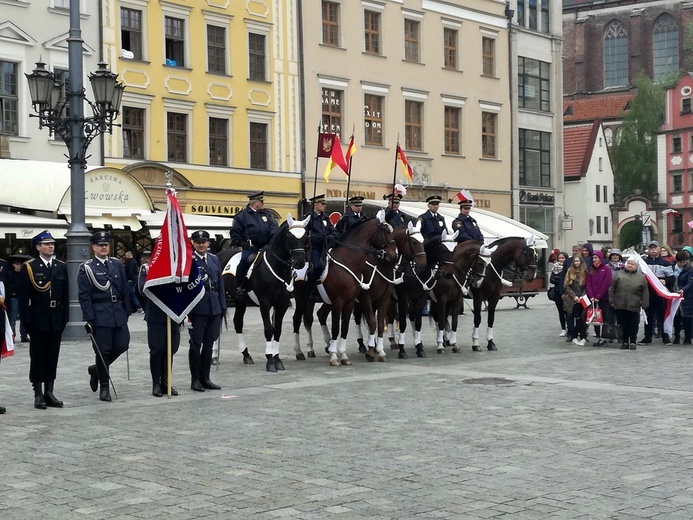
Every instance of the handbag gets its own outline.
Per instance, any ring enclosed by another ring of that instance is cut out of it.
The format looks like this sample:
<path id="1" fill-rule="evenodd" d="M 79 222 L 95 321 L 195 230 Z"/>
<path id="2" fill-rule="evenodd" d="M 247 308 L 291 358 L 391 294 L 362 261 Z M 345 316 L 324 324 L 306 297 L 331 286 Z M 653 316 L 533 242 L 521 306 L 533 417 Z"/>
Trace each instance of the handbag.
<path id="1" fill-rule="evenodd" d="M 602 310 L 594 304 L 586 310 L 586 316 L 586 321 L 585 319 L 587 325 L 592 325 L 599 326 L 603 325 L 603 321 Z"/>
<path id="2" fill-rule="evenodd" d="M 554 301 L 555 299 L 555 287 L 550 287 L 547 292 L 547 296 L 549 300 Z"/>
<path id="3" fill-rule="evenodd" d="M 611 339 L 621 341 L 623 340 L 623 330 L 622 325 L 618 324 L 604 324 L 602 328 L 601 335 L 602 339 Z"/>

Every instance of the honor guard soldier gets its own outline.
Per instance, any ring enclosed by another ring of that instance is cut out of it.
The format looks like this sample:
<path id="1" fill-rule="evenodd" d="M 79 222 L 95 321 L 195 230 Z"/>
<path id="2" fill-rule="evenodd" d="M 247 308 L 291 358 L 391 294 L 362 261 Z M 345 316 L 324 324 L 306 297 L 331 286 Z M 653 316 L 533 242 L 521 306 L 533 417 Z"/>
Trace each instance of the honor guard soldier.
<path id="1" fill-rule="evenodd" d="M 167 320 L 167 314 L 148 298 L 144 303 L 144 318 L 147 324 L 147 336 L 150 358 L 150 370 L 152 378 L 152 396 L 161 397 L 167 392 L 168 383 L 167 344 L 167 321 L 170 325 L 171 345 L 171 353 L 172 357 L 179 349 L 180 341 L 180 325 L 172 320 Z M 142 294 L 148 271 L 150 254 L 147 250 L 142 255 L 142 263 L 139 270 L 138 279 L 138 291 Z M 171 396 L 177 396 L 179 392 L 172 387 Z"/>
<path id="2" fill-rule="evenodd" d="M 309 224 L 311 251 L 310 257 L 312 268 L 311 281 L 314 287 L 317 279 L 320 275 L 323 253 L 327 247 L 329 239 L 338 237 L 338 233 L 328 216 L 325 213 L 326 206 L 325 195 L 321 194 L 309 199 L 313 204 L 313 209 L 309 215 L 311 218 Z"/>
<path id="3" fill-rule="evenodd" d="M 360 196 L 355 196 L 348 199 L 349 204 L 349 208 L 339 221 L 336 227 L 337 231 L 343 234 L 353 225 L 367 219 L 361 212 L 363 204 L 364 197 Z"/>
<path id="4" fill-rule="evenodd" d="M 193 233 L 191 237 L 195 251 L 194 256 L 197 262 L 201 278 L 204 282 L 205 290 L 204 296 L 189 313 L 189 317 L 191 324 L 190 337 L 189 361 L 191 376 L 191 390 L 201 392 L 207 389 L 217 390 L 222 387 L 211 382 L 210 377 L 214 342 L 219 339 L 221 326 L 221 318 L 226 308 L 226 300 L 221 265 L 217 256 L 208 252 L 210 237 L 209 232 L 202 230 L 198 230 Z"/>
<path id="5" fill-rule="evenodd" d="M 460 214 L 452 223 L 453 232 L 458 231 L 456 242 L 460 243 L 469 240 L 474 240 L 483 243 L 484 239 L 483 235 L 475 219 L 469 215 L 474 202 L 465 196 L 458 193 L 460 209 Z"/>
<path id="6" fill-rule="evenodd" d="M 386 209 L 385 218 L 387 223 L 391 225 L 394 229 L 406 225 L 406 221 L 404 215 L 399 211 L 399 207 L 402 195 L 398 193 L 391 193 L 384 197 L 388 200 L 388 208 Z"/>
<path id="7" fill-rule="evenodd" d="M 236 273 L 237 297 L 242 298 L 245 293 L 243 286 L 248 269 L 249 258 L 269 243 L 271 239 L 278 231 L 278 224 L 269 212 L 264 209 L 264 192 L 258 192 L 248 196 L 249 202 L 245 208 L 235 216 L 231 230 L 231 244 L 242 248 L 241 260 Z"/>
<path id="8" fill-rule="evenodd" d="M 438 214 L 439 205 L 441 200 L 441 197 L 437 195 L 427 197 L 426 201 L 428 204 L 428 211 L 418 217 L 422 224 L 421 231 L 425 239 L 427 240 L 435 236 L 440 236 L 443 231 L 447 231 L 444 218 Z"/>
<path id="9" fill-rule="evenodd" d="M 55 240 L 48 231 L 43 231 L 32 239 L 39 256 L 26 262 L 22 267 L 17 292 L 21 322 L 30 333 L 30 362 L 29 379 L 34 389 L 34 407 L 41 410 L 50 407 L 63 408 L 63 403 L 54 396 L 53 391 L 56 377 L 62 334 L 69 319 L 69 295 L 67 265 L 63 262 L 54 258 Z"/>
<path id="10" fill-rule="evenodd" d="M 99 400 L 111 402 L 109 387 L 109 367 L 119 356 L 128 350 L 130 338 L 128 323 L 130 308 L 129 288 L 123 265 L 117 258 L 109 257 L 111 234 L 103 231 L 93 234 L 90 240 L 95 257 L 81 264 L 78 273 L 78 296 L 84 319 L 93 332 L 94 348 L 98 350 L 95 356 L 95 364 L 88 367 L 90 378 L 90 387 L 94 393 L 100 385 Z"/>

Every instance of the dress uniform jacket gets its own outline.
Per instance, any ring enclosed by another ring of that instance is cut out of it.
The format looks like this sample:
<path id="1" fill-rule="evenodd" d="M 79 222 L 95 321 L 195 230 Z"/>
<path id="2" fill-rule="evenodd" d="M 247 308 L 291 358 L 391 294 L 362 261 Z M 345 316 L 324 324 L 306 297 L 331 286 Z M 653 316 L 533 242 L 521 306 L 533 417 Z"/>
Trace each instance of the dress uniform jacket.
<path id="1" fill-rule="evenodd" d="M 311 236 L 311 245 L 313 249 L 321 251 L 326 247 L 329 237 L 335 237 L 338 233 L 329 218 L 325 213 L 319 214 L 313 211 L 310 215 L 309 229 Z"/>
<path id="2" fill-rule="evenodd" d="M 342 217 L 338 223 L 336 227 L 337 231 L 341 233 L 345 232 L 353 225 L 359 222 L 363 221 L 367 219 L 362 212 L 356 213 L 349 209 Z"/>
<path id="3" fill-rule="evenodd" d="M 193 315 L 221 315 L 226 309 L 226 300 L 224 284 L 220 262 L 217 256 L 208 252 L 205 259 L 196 254 L 194 256 L 197 262 L 200 273 L 205 286 L 205 293 L 203 297 L 188 314 Z"/>
<path id="4" fill-rule="evenodd" d="M 398 210 L 394 210 L 389 207 L 386 211 L 385 216 L 386 222 L 392 226 L 395 230 L 397 227 L 406 226 L 406 221 L 404 215 Z"/>
<path id="5" fill-rule="evenodd" d="M 52 258 L 50 268 L 47 267 L 41 258 L 35 258 L 25 263 L 22 267 L 17 292 L 21 321 L 30 332 L 50 332 L 63 331 L 69 319 L 69 295 L 67 265 L 61 261 Z"/>
<path id="6" fill-rule="evenodd" d="M 460 214 L 452 223 L 453 232 L 458 231 L 458 235 L 455 242 L 462 242 L 468 240 L 475 240 L 483 243 L 484 239 L 483 235 L 475 219 L 468 215 L 464 215 Z"/>
<path id="7" fill-rule="evenodd" d="M 99 260 L 94 258 L 86 261 L 80 266 L 78 274 L 78 287 L 79 299 L 84 321 L 93 322 L 95 327 L 119 327 L 126 324 L 130 313 L 129 288 L 124 269 L 120 261 L 116 258 L 109 257 L 106 266 Z M 87 269 L 93 273 L 96 284 L 87 276 Z"/>
<path id="8" fill-rule="evenodd" d="M 418 217 L 422 224 L 421 231 L 425 239 L 429 239 L 434 236 L 440 236 L 443 230 L 447 230 L 445 223 L 444 217 L 438 214 L 439 213 L 434 214 L 428 211 Z"/>
<path id="9" fill-rule="evenodd" d="M 234 219 L 231 234 L 232 244 L 247 249 L 249 245 L 254 249 L 258 250 L 267 245 L 278 230 L 278 225 L 270 213 L 263 209 L 255 211 L 248 205 L 245 209 L 238 214 Z M 252 244 L 244 244 L 248 241 Z"/>

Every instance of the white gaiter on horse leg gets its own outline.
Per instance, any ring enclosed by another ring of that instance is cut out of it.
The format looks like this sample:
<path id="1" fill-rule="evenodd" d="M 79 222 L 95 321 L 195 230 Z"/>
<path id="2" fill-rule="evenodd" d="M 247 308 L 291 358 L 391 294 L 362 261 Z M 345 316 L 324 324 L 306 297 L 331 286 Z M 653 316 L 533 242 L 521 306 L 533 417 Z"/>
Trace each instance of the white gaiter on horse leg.
<path id="1" fill-rule="evenodd" d="M 266 341 L 266 345 L 265 354 L 268 355 L 273 355 L 273 348 L 272 341 Z"/>
<path id="2" fill-rule="evenodd" d="M 336 341 L 339 341 L 338 350 L 339 355 L 340 353 L 340 358 L 344 358 L 345 355 L 346 357 L 346 338 L 341 338 L 341 337 Z"/>
<path id="3" fill-rule="evenodd" d="M 273 355 L 279 355 L 279 341 L 275 340 L 272 340 L 272 345 Z"/>
<path id="4" fill-rule="evenodd" d="M 388 338 L 391 340 L 389 341 L 394 341 L 395 335 L 394 322 L 387 324 L 388 329 Z"/>
<path id="5" fill-rule="evenodd" d="M 473 329 L 472 336 L 472 346 L 479 346 L 479 332 L 478 327 L 474 327 Z"/>
<path id="6" fill-rule="evenodd" d="M 437 349 L 440 350 L 444 350 L 443 341 L 444 330 L 440 329 L 438 330 L 437 331 L 437 342 L 438 346 Z"/>
<path id="7" fill-rule="evenodd" d="M 405 344 L 406 334 L 401 332 L 402 331 L 398 331 L 397 336 L 397 343 L 403 347 L 405 346 Z"/>
<path id="8" fill-rule="evenodd" d="M 486 337 L 487 341 L 489 341 L 493 340 L 494 335 L 493 334 L 493 327 L 488 327 L 487 329 L 487 333 Z"/>
<path id="9" fill-rule="evenodd" d="M 336 355 L 337 353 L 337 347 L 336 340 L 334 340 L 330 339 L 329 344 L 329 353 L 332 354 Z"/>
<path id="10" fill-rule="evenodd" d="M 294 333 L 294 350 L 297 355 L 300 351 L 301 353 L 300 340 L 300 334 L 298 333 Z"/>
<path id="11" fill-rule="evenodd" d="M 242 353 L 247 347 L 243 333 L 237 333 L 236 336 L 237 336 L 238 344 L 239 351 Z"/>
<path id="12" fill-rule="evenodd" d="M 384 344 L 383 339 L 382 337 L 378 337 L 377 341 L 376 350 L 378 354 L 384 356 L 386 355 L 384 351 Z"/>
<path id="13" fill-rule="evenodd" d="M 375 347 L 376 343 L 375 342 L 375 335 L 373 334 L 374 335 L 369 334 L 368 341 L 368 348 Z M 382 342 L 382 339 L 381 340 Z"/>
<path id="14" fill-rule="evenodd" d="M 457 340 L 456 331 L 451 331 L 449 341 L 451 345 L 456 346 L 457 344 Z"/>

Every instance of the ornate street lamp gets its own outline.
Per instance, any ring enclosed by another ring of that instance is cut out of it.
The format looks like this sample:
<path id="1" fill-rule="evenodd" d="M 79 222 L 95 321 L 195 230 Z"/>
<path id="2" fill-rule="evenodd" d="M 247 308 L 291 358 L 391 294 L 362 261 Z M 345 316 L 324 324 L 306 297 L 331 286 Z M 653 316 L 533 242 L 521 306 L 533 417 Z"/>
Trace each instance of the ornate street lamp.
<path id="1" fill-rule="evenodd" d="M 86 152 L 93 139 L 106 132 L 111 133 L 120 109 L 124 86 L 117 81 L 117 75 L 108 70 L 105 63 L 101 62 L 98 69 L 88 77 L 95 97 L 93 102 L 86 98 L 83 83 L 83 61 L 79 6 L 79 0 L 70 0 L 70 28 L 68 40 L 68 63 L 69 75 L 67 89 L 54 73 L 46 69 L 45 63 L 39 61 L 31 74 L 26 74 L 35 114 L 29 116 L 39 118 L 39 128 L 48 127 L 50 134 L 58 134 L 69 149 L 68 162 L 71 173 L 71 196 L 70 221 L 67 236 L 67 256 L 70 296 L 69 324 L 63 336 L 68 339 L 83 338 L 82 316 L 78 300 L 77 277 L 79 265 L 90 257 L 89 237 L 90 233 L 85 224 L 85 178 Z M 86 100 L 94 114 L 89 117 L 84 117 L 84 104 Z"/>

